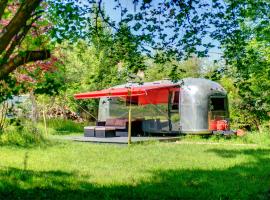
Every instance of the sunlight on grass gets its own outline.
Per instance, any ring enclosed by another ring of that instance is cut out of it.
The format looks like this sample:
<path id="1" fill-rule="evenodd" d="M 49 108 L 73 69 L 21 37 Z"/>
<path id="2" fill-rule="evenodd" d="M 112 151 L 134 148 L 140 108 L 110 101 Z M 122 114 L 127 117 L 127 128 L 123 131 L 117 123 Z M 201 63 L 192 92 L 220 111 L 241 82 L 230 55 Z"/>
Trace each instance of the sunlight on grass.
<path id="1" fill-rule="evenodd" d="M 10 147 L 1 147 L 0 152 L 1 157 L 0 164 L 0 197 L 12 194 L 17 198 L 23 197 L 32 198 L 36 195 L 41 195 L 40 199 L 82 199 L 86 197 L 90 199 L 181 199 L 246 199 L 251 197 L 263 199 L 267 199 L 267 194 L 270 184 L 268 178 L 270 174 L 270 148 L 247 147 L 243 146 L 239 147 L 227 145 L 205 145 L 162 143 L 153 143 L 145 145 L 136 145 L 129 147 L 122 145 L 112 145 L 64 142 L 59 142 L 50 146 L 30 149 Z"/>
<path id="2" fill-rule="evenodd" d="M 241 137 L 234 135 L 230 136 L 216 135 L 204 136 L 206 135 L 187 135 L 180 140 L 182 141 L 199 142 L 214 143 L 218 143 L 237 144 L 254 144 L 266 146 L 270 146 L 270 133 L 266 131 L 262 133 L 256 132 L 247 132 L 246 135 L 245 135 Z"/>

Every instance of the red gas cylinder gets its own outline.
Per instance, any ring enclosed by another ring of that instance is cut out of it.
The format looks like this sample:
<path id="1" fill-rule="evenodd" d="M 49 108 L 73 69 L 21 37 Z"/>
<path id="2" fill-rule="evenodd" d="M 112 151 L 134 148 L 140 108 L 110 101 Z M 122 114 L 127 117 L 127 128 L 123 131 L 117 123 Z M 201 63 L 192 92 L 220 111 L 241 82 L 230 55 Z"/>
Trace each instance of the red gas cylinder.
<path id="1" fill-rule="evenodd" d="M 228 126 L 229 128 L 228 123 L 226 120 L 218 120 L 217 123 L 217 130 L 223 130 L 221 131 L 226 130 L 228 130 Z"/>
<path id="2" fill-rule="evenodd" d="M 210 120 L 209 126 L 209 130 L 217 130 L 217 121 L 215 120 Z"/>

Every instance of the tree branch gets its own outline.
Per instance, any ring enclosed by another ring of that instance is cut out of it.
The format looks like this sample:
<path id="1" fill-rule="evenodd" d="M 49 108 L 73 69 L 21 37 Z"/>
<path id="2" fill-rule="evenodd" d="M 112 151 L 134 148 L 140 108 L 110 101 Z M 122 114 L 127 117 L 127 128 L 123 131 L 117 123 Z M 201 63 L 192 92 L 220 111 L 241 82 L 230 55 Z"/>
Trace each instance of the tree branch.
<path id="1" fill-rule="evenodd" d="M 8 25 L 4 28 L 0 34 L 0 54 L 6 49 L 12 39 L 24 26 L 31 17 L 33 12 L 38 6 L 41 2 L 43 0 L 24 0 L 17 12 Z"/>
<path id="2" fill-rule="evenodd" d="M 41 50 L 43 51 L 27 51 L 22 54 L 24 55 L 18 55 L 13 58 L 8 62 L 0 67 L 0 79 L 4 78 L 6 76 L 11 72 L 13 71 L 18 67 L 24 64 L 35 61 L 48 59 L 50 56 L 50 51 L 46 50 Z"/>
<path id="3" fill-rule="evenodd" d="M 7 62 L 8 59 L 13 52 L 16 47 L 19 46 L 22 41 L 26 35 L 27 33 L 30 29 L 32 25 L 28 25 L 24 27 L 22 32 L 16 36 L 15 37 L 12 42 L 11 44 L 4 55 L 2 61 L 0 62 L 4 63 Z"/>
<path id="4" fill-rule="evenodd" d="M 98 2 L 98 6 L 97 10 L 98 8 L 97 14 L 101 14 L 100 15 L 103 20 L 103 23 L 104 21 L 107 25 L 108 23 L 108 26 L 116 30 L 118 30 L 115 26 L 115 25 L 111 23 L 107 17 L 105 16 L 104 11 L 103 12 L 101 5 L 102 7 L 102 0 L 99 0 Z"/>
<path id="5" fill-rule="evenodd" d="M 8 0 L 1 0 L 0 3 L 0 20 L 1 20 L 3 15 L 8 2 Z"/>

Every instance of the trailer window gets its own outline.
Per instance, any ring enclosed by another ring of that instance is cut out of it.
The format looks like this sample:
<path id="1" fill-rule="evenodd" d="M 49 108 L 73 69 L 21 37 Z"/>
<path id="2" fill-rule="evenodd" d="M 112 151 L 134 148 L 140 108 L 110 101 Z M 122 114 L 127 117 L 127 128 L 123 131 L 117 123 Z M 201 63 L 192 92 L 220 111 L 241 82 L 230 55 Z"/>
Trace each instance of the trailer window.
<path id="1" fill-rule="evenodd" d="M 210 99 L 210 110 L 213 111 L 221 111 L 226 110 L 225 105 L 225 98 L 214 98 L 216 97 Z"/>

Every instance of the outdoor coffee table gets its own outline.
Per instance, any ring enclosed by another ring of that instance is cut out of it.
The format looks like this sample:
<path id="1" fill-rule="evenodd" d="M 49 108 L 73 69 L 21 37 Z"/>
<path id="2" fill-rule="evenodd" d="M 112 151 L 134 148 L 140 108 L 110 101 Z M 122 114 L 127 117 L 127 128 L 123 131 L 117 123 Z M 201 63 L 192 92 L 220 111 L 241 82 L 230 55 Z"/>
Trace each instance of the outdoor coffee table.
<path id="1" fill-rule="evenodd" d="M 84 136 L 87 137 L 95 137 L 95 130 L 96 126 L 86 126 L 88 127 L 84 127 Z"/>
<path id="2" fill-rule="evenodd" d="M 116 133 L 116 137 L 128 137 L 128 132 L 126 131 L 117 130 Z"/>
<path id="3" fill-rule="evenodd" d="M 95 127 L 95 136 L 100 138 L 109 137 L 115 137 L 115 128 L 113 127 L 109 127 L 103 126 L 105 127 Z"/>

